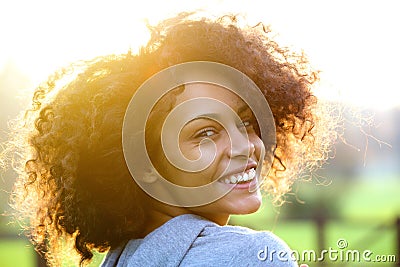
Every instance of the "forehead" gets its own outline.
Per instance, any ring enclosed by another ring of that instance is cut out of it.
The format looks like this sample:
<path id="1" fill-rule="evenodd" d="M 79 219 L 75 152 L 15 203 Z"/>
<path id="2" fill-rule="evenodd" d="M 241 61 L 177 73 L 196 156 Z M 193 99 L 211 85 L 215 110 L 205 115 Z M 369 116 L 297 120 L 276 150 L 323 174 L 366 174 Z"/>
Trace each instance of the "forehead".
<path id="1" fill-rule="evenodd" d="M 238 96 L 230 90 L 218 85 L 206 83 L 192 83 L 190 84 L 186 84 L 183 92 L 177 96 L 175 106 L 185 101 L 202 97 L 206 97 L 221 101 L 230 106 L 234 110 L 242 106 L 246 103 Z"/>

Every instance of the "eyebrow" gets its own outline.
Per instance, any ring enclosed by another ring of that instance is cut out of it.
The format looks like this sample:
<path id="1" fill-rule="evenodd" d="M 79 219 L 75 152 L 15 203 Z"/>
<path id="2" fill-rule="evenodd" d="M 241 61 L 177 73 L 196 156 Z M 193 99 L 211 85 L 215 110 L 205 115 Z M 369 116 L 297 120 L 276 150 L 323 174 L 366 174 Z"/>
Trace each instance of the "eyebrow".
<path id="1" fill-rule="evenodd" d="M 217 120 L 221 118 L 221 114 L 217 113 L 205 113 L 197 116 L 187 122 L 188 123 L 197 119 L 202 119 L 200 118 L 209 119 L 213 119 Z M 245 112 L 249 110 L 249 107 L 246 103 L 238 108 L 237 114 L 240 114 Z"/>
<path id="2" fill-rule="evenodd" d="M 217 121 L 221 119 L 221 114 L 215 113 L 204 113 L 206 114 L 201 114 L 188 121 L 187 124 L 195 120 L 200 119 L 215 119 Z"/>
<path id="3" fill-rule="evenodd" d="M 246 104 L 245 104 L 241 106 L 238 110 L 237 114 L 240 114 L 244 112 L 249 110 L 249 106 Z"/>
<path id="4" fill-rule="evenodd" d="M 186 123 L 187 124 L 198 119 L 213 119 L 217 121 L 219 121 L 221 118 L 221 114 L 217 113 L 203 113 L 205 114 L 201 114 L 193 118 Z M 237 113 L 238 115 L 243 113 L 249 110 L 249 108 L 247 104 L 243 105 L 239 108 Z"/>

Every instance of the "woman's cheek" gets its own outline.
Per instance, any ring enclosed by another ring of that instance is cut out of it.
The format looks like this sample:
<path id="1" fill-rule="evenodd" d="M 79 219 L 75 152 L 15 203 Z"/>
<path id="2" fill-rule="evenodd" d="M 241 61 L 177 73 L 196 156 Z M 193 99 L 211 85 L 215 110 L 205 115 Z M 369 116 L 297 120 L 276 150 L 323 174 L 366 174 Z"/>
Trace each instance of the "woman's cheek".
<path id="1" fill-rule="evenodd" d="M 201 142 L 198 148 L 197 153 L 198 151 L 197 158 L 201 158 L 202 161 L 208 163 L 208 165 L 212 164 L 214 162 L 217 155 L 218 149 L 219 151 L 217 144 L 212 140 L 203 140 L 205 141 Z"/>
<path id="2" fill-rule="evenodd" d="M 253 144 L 255 148 L 255 155 L 258 161 L 259 160 L 260 160 L 261 155 L 261 151 L 265 148 L 264 145 L 264 144 L 260 138 L 256 135 L 255 134 L 251 136 L 250 135 L 249 140 L 252 144 L 253 142 Z"/>

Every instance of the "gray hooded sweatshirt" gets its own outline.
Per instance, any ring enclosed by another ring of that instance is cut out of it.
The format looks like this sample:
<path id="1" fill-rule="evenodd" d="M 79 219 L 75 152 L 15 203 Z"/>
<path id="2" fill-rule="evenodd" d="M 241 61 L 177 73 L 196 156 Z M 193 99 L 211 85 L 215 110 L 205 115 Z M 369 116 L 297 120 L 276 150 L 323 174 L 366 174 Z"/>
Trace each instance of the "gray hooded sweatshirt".
<path id="1" fill-rule="evenodd" d="M 169 267 L 176 266 L 260 266 L 279 267 L 298 266 L 288 246 L 280 239 L 270 232 L 262 231 L 255 231 L 247 228 L 236 226 L 220 226 L 199 216 L 189 214 L 185 214 L 172 219 L 149 234 L 145 238 L 131 240 L 123 246 L 109 251 L 101 266 L 106 267 L 151 266 Z"/>

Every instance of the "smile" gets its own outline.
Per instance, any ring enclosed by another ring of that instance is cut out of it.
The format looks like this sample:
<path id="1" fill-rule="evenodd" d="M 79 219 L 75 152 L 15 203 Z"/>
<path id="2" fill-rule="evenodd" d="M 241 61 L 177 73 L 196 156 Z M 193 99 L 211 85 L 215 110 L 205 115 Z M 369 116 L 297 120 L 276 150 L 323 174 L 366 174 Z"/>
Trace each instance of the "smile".
<path id="1" fill-rule="evenodd" d="M 220 179 L 220 182 L 227 184 L 232 184 L 248 182 L 254 179 L 256 175 L 256 172 L 254 168 L 250 168 L 252 169 L 249 169 L 242 174 L 238 174 L 232 175 L 228 178 L 227 177 L 225 178 Z"/>

